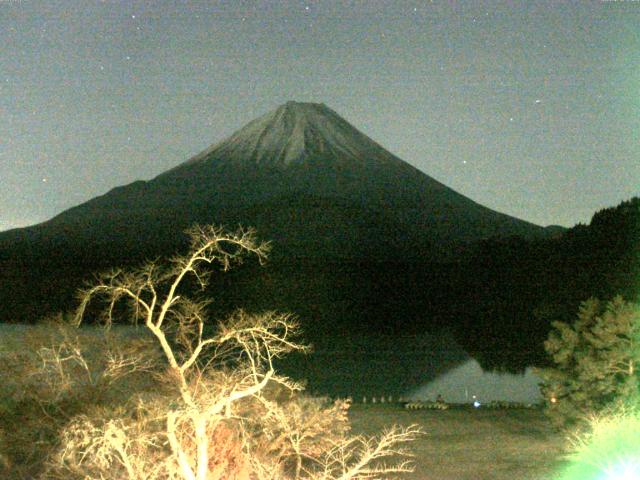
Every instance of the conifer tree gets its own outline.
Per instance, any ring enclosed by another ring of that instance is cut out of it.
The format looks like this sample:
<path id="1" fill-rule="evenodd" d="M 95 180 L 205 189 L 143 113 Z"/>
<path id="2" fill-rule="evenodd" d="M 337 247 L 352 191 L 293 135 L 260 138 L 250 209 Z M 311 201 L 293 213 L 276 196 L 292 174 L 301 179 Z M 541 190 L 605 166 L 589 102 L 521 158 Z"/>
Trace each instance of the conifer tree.
<path id="1" fill-rule="evenodd" d="M 554 327 L 544 345 L 556 366 L 538 371 L 544 381 L 540 388 L 546 401 L 546 413 L 558 427 L 571 427 L 592 415 L 619 404 L 637 401 L 640 352 L 640 307 L 626 301 L 618 295 L 605 305 L 594 297 L 581 304 L 576 321 L 572 324 L 553 322 Z"/>

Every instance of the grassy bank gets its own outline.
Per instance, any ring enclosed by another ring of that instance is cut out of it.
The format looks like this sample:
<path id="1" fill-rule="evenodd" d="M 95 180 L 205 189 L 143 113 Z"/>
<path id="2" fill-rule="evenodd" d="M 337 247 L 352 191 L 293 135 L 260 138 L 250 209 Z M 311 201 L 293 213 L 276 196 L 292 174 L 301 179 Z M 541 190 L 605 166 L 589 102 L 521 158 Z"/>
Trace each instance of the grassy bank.
<path id="1" fill-rule="evenodd" d="M 407 425 L 417 423 L 427 433 L 409 446 L 415 455 L 416 471 L 403 478 L 415 480 L 548 480 L 563 465 L 562 450 L 565 443 L 563 436 L 552 429 L 541 411 L 536 409 L 499 410 L 477 409 L 452 409 L 444 411 L 431 411 L 427 410 L 409 411 L 398 405 L 368 405 L 355 404 L 350 411 L 353 433 L 374 434 L 394 424 Z"/>
<path id="2" fill-rule="evenodd" d="M 549 480 L 562 465 L 563 437 L 552 429 L 539 409 L 516 409 L 512 410 L 456 408 L 443 411 L 423 410 L 406 410 L 399 404 L 352 404 L 349 416 L 355 434 L 375 435 L 395 424 L 404 425 L 419 424 L 426 433 L 408 446 L 415 454 L 416 472 L 402 477 L 411 480 Z M 66 383 L 47 384 L 48 377 L 40 375 L 33 376 L 36 367 L 44 361 L 38 354 L 39 348 L 55 346 L 62 338 L 54 329 L 45 325 L 37 326 L 2 325 L 0 329 L 0 358 L 3 362 L 0 412 L 0 475 L 5 468 L 5 478 L 29 478 L 40 469 L 40 463 L 56 440 L 57 428 L 65 423 L 64 414 L 80 414 L 113 402 L 115 398 L 123 399 L 133 392 L 153 387 L 144 381 L 149 375 L 133 376 L 116 391 L 107 394 L 92 386 L 93 381 L 82 367 L 72 360 L 68 365 L 77 374 Z M 106 346 L 103 331 L 94 326 L 71 332 L 78 335 L 80 344 L 85 345 L 92 371 L 98 373 L 104 369 L 100 361 Z M 125 346 L 144 335 L 144 329 L 117 327 L 111 332 L 113 344 Z M 34 393 L 38 394 L 38 401 L 29 400 Z"/>

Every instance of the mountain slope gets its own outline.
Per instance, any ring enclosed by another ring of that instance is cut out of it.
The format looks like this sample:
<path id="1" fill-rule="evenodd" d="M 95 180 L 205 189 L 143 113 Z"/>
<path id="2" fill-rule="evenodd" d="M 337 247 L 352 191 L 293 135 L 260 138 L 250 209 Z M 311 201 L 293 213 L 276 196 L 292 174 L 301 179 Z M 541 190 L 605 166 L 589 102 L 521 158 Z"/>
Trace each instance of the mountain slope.
<path id="1" fill-rule="evenodd" d="M 182 231 L 193 223 L 256 226 L 263 238 L 274 241 L 274 258 L 369 262 L 428 261 L 450 259 L 461 246 L 487 237 L 520 235 L 526 238 L 547 237 L 546 229 L 483 207 L 402 161 L 362 133 L 329 108 L 321 104 L 289 102 L 253 121 L 223 141 L 149 181 L 139 181 L 120 187 L 66 211 L 41 225 L 0 233 L 0 261 L 3 267 L 0 300 L 25 307 L 38 303 L 53 309 L 52 299 L 61 304 L 86 273 L 115 265 L 136 263 L 145 258 L 166 257 L 185 245 Z M 59 278 L 68 279 L 67 293 L 60 296 L 51 280 Z"/>
<path id="2" fill-rule="evenodd" d="M 488 209 L 463 196 L 399 159 L 353 127 L 325 105 L 290 102 L 251 122 L 230 137 L 148 182 L 138 182 L 119 188 L 63 213 L 38 228 L 60 230 L 87 228 L 86 240 L 92 238 L 106 227 L 113 232 L 125 227 L 137 231 L 137 238 L 147 227 L 163 229 L 163 224 L 182 228 L 192 222 L 261 223 L 259 218 L 242 218 L 243 214 L 266 202 L 281 203 L 292 196 L 305 195 L 362 210 L 359 215 L 391 218 L 403 232 L 398 232 L 395 241 L 402 237 L 428 237 L 430 243 L 466 242 L 497 235 L 546 236 L 543 228 Z M 348 224 L 332 225 L 325 233 L 329 238 L 332 231 L 350 228 Z M 298 202 L 303 211 L 307 206 Z M 268 226 L 264 236 L 271 233 Z M 145 228 L 135 229 L 139 223 Z"/>

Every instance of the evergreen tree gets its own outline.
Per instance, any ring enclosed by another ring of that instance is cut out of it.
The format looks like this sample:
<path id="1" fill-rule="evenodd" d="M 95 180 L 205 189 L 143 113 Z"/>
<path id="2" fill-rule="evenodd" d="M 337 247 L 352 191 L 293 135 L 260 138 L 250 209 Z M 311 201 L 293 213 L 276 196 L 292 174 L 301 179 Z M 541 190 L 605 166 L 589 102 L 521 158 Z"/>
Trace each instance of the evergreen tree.
<path id="1" fill-rule="evenodd" d="M 552 330 L 544 346 L 556 366 L 538 371 L 544 381 L 540 388 L 546 401 L 546 412 L 558 427 L 569 427 L 588 417 L 618 403 L 633 402 L 638 396 L 638 373 L 640 357 L 640 308 L 618 296 L 605 305 L 597 299 L 589 299 L 581 304 L 576 321 L 572 324 L 554 321 Z"/>

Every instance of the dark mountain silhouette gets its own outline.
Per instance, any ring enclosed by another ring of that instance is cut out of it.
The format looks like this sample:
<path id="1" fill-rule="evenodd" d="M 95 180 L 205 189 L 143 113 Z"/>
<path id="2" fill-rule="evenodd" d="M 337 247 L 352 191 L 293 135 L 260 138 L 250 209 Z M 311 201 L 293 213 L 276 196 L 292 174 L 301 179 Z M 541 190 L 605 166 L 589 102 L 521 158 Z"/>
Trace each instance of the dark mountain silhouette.
<path id="1" fill-rule="evenodd" d="M 0 321 L 33 321 L 50 312 L 73 308 L 73 293 L 92 272 L 118 265 L 134 265 L 145 259 L 165 257 L 185 247 L 183 230 L 194 223 L 255 226 L 262 238 L 273 241 L 273 254 L 267 268 L 257 268 L 249 262 L 211 286 L 218 314 L 239 306 L 251 309 L 276 308 L 299 314 L 314 342 L 329 350 L 337 335 L 396 334 L 400 331 L 407 335 L 464 324 L 462 316 L 472 314 L 469 302 L 474 302 L 474 271 L 469 268 L 474 243 L 496 237 L 535 240 L 561 234 L 556 226 L 548 229 L 490 210 L 451 189 L 394 156 L 324 105 L 290 102 L 244 126 L 232 136 L 150 181 L 139 181 L 115 189 L 67 211 L 40 225 L 0 233 L 0 301 L 5 307 L 0 314 Z"/>
<path id="2" fill-rule="evenodd" d="M 255 225 L 263 236 L 277 242 L 280 253 L 307 256 L 337 255 L 352 259 L 355 242 L 360 244 L 356 250 L 389 255 L 389 247 L 425 254 L 423 247 L 430 245 L 440 253 L 451 250 L 451 245 L 493 236 L 520 235 L 528 238 L 546 236 L 543 228 L 488 209 L 463 196 L 399 159 L 363 134 L 325 105 L 290 102 L 251 122 L 230 137 L 148 182 L 140 181 L 118 188 L 71 209 L 40 225 L 0 235 L 0 245 L 21 237 L 41 241 L 82 243 L 88 246 L 105 239 L 111 245 L 122 244 L 126 250 L 140 248 L 140 243 L 155 243 L 160 236 L 171 239 L 193 222 Z"/>

